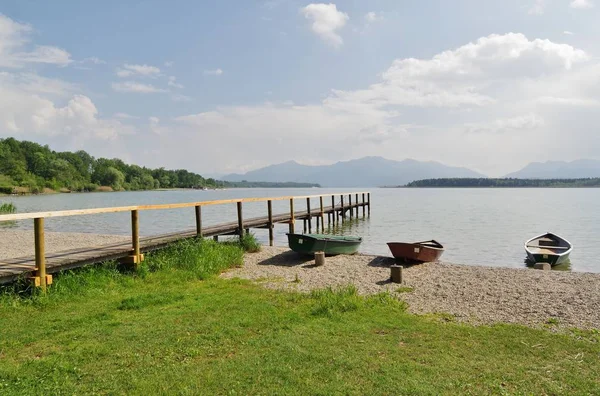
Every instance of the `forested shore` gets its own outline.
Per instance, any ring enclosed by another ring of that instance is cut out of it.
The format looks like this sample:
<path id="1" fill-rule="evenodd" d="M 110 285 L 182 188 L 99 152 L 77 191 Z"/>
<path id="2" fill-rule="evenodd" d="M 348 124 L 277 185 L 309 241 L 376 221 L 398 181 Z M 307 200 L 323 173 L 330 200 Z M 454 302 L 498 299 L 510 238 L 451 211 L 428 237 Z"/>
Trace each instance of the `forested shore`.
<path id="1" fill-rule="evenodd" d="M 153 169 L 132 164 L 128 164 L 119 159 L 95 158 L 85 151 L 81 150 L 74 152 L 58 152 L 34 142 L 20 141 L 13 138 L 0 139 L 0 194 L 34 194 L 48 192 L 78 192 L 140 190 L 183 188 L 208 189 L 221 188 L 256 187 L 319 187 L 315 184 L 301 183 L 227 182 L 204 177 L 184 169 L 170 170 L 162 168 Z"/>
<path id="2" fill-rule="evenodd" d="M 479 187 L 488 188 L 492 187 L 503 188 L 544 188 L 555 187 L 559 188 L 588 187 L 600 187 L 600 178 L 557 179 L 527 179 L 505 178 L 439 178 L 437 179 L 426 179 L 414 181 L 409 183 L 405 186 L 397 186 L 400 187 L 415 187 L 419 188 L 430 187 L 459 187 L 472 188 Z"/>

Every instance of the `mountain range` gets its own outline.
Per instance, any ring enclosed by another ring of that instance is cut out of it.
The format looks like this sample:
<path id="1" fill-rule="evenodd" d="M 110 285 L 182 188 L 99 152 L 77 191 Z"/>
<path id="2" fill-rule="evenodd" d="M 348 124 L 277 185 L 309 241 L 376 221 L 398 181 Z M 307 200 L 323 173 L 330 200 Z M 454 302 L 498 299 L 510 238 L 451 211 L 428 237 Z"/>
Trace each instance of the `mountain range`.
<path id="1" fill-rule="evenodd" d="M 411 181 L 419 179 L 453 177 L 485 177 L 484 175 L 466 168 L 447 166 L 437 162 L 424 162 L 408 159 L 401 161 L 390 160 L 380 157 L 366 157 L 358 159 L 340 162 L 330 165 L 322 165 L 318 166 L 304 165 L 291 161 L 269 166 L 242 174 L 231 174 L 223 176 L 221 180 L 232 181 L 257 181 L 302 182 L 317 183 L 324 187 L 370 187 L 403 185 Z"/>
<path id="2" fill-rule="evenodd" d="M 593 178 L 600 177 L 600 161 L 596 160 L 582 159 L 569 162 L 562 161 L 534 162 L 529 164 L 520 170 L 506 175 L 509 178 L 516 178 L 549 179 L 553 178 L 558 179 L 587 178 Z"/>
<path id="3" fill-rule="evenodd" d="M 300 164 L 294 161 L 289 161 L 279 164 L 272 165 L 242 174 L 230 174 L 218 178 L 227 181 L 293 182 L 310 183 L 317 183 L 324 187 L 370 187 L 403 185 L 416 180 L 435 178 L 484 178 L 488 176 L 463 167 L 453 167 L 432 161 L 424 162 L 411 159 L 400 161 L 391 160 L 380 157 L 366 157 L 358 159 L 338 162 L 330 165 L 313 166 Z M 537 162 L 531 163 L 520 170 L 504 176 L 511 178 L 538 178 L 542 179 L 561 178 L 577 178 L 600 177 L 600 161 L 583 159 L 570 162 L 560 161 Z"/>

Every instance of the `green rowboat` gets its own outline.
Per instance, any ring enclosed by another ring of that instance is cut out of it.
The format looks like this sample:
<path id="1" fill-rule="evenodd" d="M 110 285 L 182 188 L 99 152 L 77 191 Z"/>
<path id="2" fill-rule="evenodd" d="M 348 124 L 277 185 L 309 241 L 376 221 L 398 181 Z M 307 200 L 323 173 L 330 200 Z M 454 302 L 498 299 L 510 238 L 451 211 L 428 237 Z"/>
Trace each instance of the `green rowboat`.
<path id="1" fill-rule="evenodd" d="M 352 236 L 342 236 L 319 234 L 295 234 L 287 233 L 288 241 L 290 249 L 296 252 L 304 254 L 314 254 L 315 252 L 322 251 L 327 255 L 348 254 L 355 254 L 357 251 L 362 241 L 362 237 Z"/>

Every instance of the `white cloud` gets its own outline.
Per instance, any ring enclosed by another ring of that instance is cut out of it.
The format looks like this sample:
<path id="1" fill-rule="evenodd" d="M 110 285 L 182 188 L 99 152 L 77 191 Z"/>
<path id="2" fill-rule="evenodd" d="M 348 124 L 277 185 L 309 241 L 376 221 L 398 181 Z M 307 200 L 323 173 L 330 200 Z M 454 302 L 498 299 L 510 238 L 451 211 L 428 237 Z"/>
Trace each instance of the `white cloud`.
<path id="1" fill-rule="evenodd" d="M 38 136 L 65 136 L 70 139 L 88 138 L 107 139 L 114 139 L 121 134 L 133 133 L 132 128 L 128 127 L 113 119 L 103 119 L 98 116 L 98 110 L 90 98 L 83 95 L 75 95 L 62 106 L 56 104 L 52 101 L 39 95 L 33 95 L 29 92 L 21 90 L 18 85 L 11 86 L 3 84 L 0 87 L 0 127 L 11 135 L 20 138 L 32 138 L 32 135 Z"/>
<path id="2" fill-rule="evenodd" d="M 154 86 L 150 84 L 145 84 L 132 81 L 127 81 L 119 83 L 112 83 L 112 88 L 114 91 L 121 92 L 145 93 L 156 93 L 167 92 L 167 90 L 161 89 Z"/>
<path id="3" fill-rule="evenodd" d="M 203 73 L 205 75 L 210 75 L 219 76 L 223 74 L 224 73 L 222 69 L 218 68 L 217 69 L 211 70 L 204 70 Z"/>
<path id="4" fill-rule="evenodd" d="M 572 8 L 581 9 L 587 9 L 592 8 L 594 7 L 594 3 L 590 0 L 572 0 L 570 4 L 571 9 Z"/>
<path id="5" fill-rule="evenodd" d="M 155 77 L 159 75 L 161 71 L 158 67 L 146 65 L 146 64 L 141 65 L 135 64 L 124 64 L 121 69 L 117 69 L 116 74 L 119 77 L 144 76 L 142 77 Z"/>
<path id="6" fill-rule="evenodd" d="M 530 8 L 529 7 L 528 13 L 532 15 L 540 15 L 544 13 L 546 5 L 545 0 L 535 0 L 535 1 Z"/>
<path id="7" fill-rule="evenodd" d="M 171 100 L 175 102 L 188 102 L 192 101 L 192 98 L 188 96 L 179 94 L 172 94 L 171 96 Z"/>
<path id="8" fill-rule="evenodd" d="M 38 63 L 53 64 L 59 66 L 65 66 L 72 62 L 70 55 L 66 50 L 54 46 L 40 45 L 36 45 L 30 48 L 30 37 L 33 32 L 33 28 L 29 25 L 16 22 L 8 17 L 0 14 L 0 67 L 17 68 L 23 67 L 29 63 Z"/>
<path id="9" fill-rule="evenodd" d="M 600 124 L 596 106 L 600 96 L 600 63 L 583 51 L 569 45 L 538 39 L 527 39 L 523 34 L 511 34 L 491 35 L 426 59 L 398 59 L 382 74 L 379 82 L 360 90 L 333 90 L 319 104 L 301 105 L 268 102 L 254 106 L 234 106 L 178 117 L 171 127 L 172 135 L 187 139 L 192 147 L 207 139 L 216 147 L 228 147 L 207 153 L 204 166 L 230 158 L 226 166 L 242 168 L 250 163 L 260 166 L 267 164 L 252 162 L 258 157 L 269 163 L 294 159 L 308 161 L 327 158 L 332 161 L 368 155 L 379 155 L 399 159 L 408 157 L 473 167 L 481 171 L 502 175 L 531 160 L 544 160 L 553 155 L 567 155 L 587 144 L 589 126 Z M 529 147 L 543 141 L 544 150 L 532 153 Z M 563 120 L 576 120 L 581 126 L 563 126 Z M 565 128 L 569 128 L 572 137 L 566 144 L 563 138 Z M 599 136 L 595 147 L 600 146 Z"/>
<path id="10" fill-rule="evenodd" d="M 168 85 L 177 88 L 183 88 L 185 87 L 181 84 L 176 82 L 176 77 L 174 76 L 169 76 L 168 79 Z"/>
<path id="11" fill-rule="evenodd" d="M 87 57 L 89 58 L 85 58 L 79 62 L 82 63 L 89 63 L 97 65 L 102 64 L 106 64 L 106 61 L 103 60 L 97 57 Z"/>
<path id="12" fill-rule="evenodd" d="M 523 130 L 532 130 L 544 126 L 544 120 L 539 115 L 532 113 L 524 115 L 502 119 L 496 119 L 491 122 L 479 123 L 468 123 L 464 125 L 465 131 L 472 133 L 499 133 Z"/>
<path id="13" fill-rule="evenodd" d="M 375 12 L 372 11 L 367 13 L 364 16 L 364 18 L 367 24 L 370 24 L 380 20 L 384 18 L 383 17 Z"/>
<path id="14" fill-rule="evenodd" d="M 340 47 L 343 43 L 343 39 L 338 33 L 345 25 L 349 18 L 349 16 L 345 13 L 337 10 L 337 6 L 334 4 L 326 4 L 320 3 L 318 4 L 310 4 L 300 10 L 307 20 L 308 19 L 312 21 L 311 30 L 326 42 L 334 47 Z"/>
<path id="15" fill-rule="evenodd" d="M 174 62 L 172 61 L 165 61 L 164 64 L 165 67 L 172 67 L 174 64 Z"/>
<path id="16" fill-rule="evenodd" d="M 573 35 L 574 33 L 570 31 L 565 30 L 564 32 L 563 30 L 563 34 L 568 35 Z"/>

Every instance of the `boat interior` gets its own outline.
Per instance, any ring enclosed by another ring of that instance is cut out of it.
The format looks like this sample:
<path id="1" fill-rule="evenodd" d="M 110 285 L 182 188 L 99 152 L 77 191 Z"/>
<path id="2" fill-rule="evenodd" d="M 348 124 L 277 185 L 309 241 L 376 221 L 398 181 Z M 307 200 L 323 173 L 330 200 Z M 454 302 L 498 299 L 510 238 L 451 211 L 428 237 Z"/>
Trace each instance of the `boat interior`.
<path id="1" fill-rule="evenodd" d="M 549 237 L 548 235 L 535 239 L 529 242 L 526 246 L 532 253 L 549 254 L 559 254 L 565 251 L 570 249 L 571 247 L 567 242 L 561 239 Z"/>
<path id="2" fill-rule="evenodd" d="M 434 240 L 431 240 L 429 241 L 416 242 L 413 244 L 417 244 L 419 245 L 428 247 L 432 248 L 443 249 L 443 245 L 438 242 Z"/>

